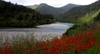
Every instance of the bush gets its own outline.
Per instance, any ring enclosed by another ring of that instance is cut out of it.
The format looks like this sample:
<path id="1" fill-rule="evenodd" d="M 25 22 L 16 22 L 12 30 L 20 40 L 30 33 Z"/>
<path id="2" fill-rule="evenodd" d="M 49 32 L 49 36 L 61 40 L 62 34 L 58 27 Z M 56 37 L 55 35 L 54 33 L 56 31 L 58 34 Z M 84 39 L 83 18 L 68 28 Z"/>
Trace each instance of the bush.
<path id="1" fill-rule="evenodd" d="M 84 29 L 83 28 L 83 27 L 80 26 L 82 25 L 76 24 L 74 25 L 67 30 L 64 34 L 65 35 L 73 35 L 73 33 L 77 32 L 75 31 L 79 32 Z"/>

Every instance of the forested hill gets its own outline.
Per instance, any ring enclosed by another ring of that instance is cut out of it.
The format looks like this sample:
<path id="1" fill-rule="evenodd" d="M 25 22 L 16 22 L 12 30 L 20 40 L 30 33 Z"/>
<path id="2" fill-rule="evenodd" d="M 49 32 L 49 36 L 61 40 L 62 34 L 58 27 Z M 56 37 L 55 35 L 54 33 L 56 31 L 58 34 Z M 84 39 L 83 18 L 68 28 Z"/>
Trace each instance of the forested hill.
<path id="1" fill-rule="evenodd" d="M 41 14 L 38 12 L 34 10 L 21 5 L 13 4 L 9 2 L 7 2 L 0 0 L 0 27 L 34 27 L 40 24 L 45 24 L 54 22 L 54 19 L 52 15 L 45 14 Z"/>
<path id="2" fill-rule="evenodd" d="M 41 13 L 42 14 L 51 14 L 55 17 L 59 16 L 60 14 L 65 12 L 66 10 L 60 8 L 56 8 L 51 6 L 44 3 L 39 4 L 41 5 L 35 5 L 28 7 L 34 9 Z"/>
<path id="3" fill-rule="evenodd" d="M 69 4 L 59 8 L 53 7 L 47 4 L 43 3 L 42 3 L 38 5 L 28 6 L 27 7 L 34 9 L 38 11 L 42 14 L 52 14 L 55 18 L 59 16 L 60 14 L 64 13 L 70 9 L 74 7 L 80 6 L 82 5 Z"/>
<path id="4" fill-rule="evenodd" d="M 58 20 L 59 21 L 66 21 L 64 22 L 71 21 L 71 23 L 74 19 L 74 21 L 78 19 L 76 18 L 79 18 L 87 14 L 93 12 L 91 11 L 95 11 L 95 12 L 99 10 L 100 8 L 100 1 L 97 1 L 93 3 L 92 4 L 78 7 L 73 8 L 68 11 L 60 16 Z"/>

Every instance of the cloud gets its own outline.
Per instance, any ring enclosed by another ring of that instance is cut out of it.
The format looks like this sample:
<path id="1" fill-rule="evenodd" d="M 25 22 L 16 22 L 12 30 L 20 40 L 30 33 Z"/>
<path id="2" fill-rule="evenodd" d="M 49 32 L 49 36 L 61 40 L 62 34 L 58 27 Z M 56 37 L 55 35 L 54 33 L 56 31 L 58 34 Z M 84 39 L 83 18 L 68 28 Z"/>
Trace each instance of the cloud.
<path id="1" fill-rule="evenodd" d="M 4 1 L 15 3 L 24 4 L 25 2 L 25 0 L 6 0 Z"/>
<path id="2" fill-rule="evenodd" d="M 94 2 L 98 0 L 4 0 L 7 1 L 12 1 L 10 2 L 15 3 L 25 5 L 31 5 L 43 3 L 46 3 L 52 6 L 59 7 L 63 6 L 69 3 L 79 4 L 86 5 Z"/>

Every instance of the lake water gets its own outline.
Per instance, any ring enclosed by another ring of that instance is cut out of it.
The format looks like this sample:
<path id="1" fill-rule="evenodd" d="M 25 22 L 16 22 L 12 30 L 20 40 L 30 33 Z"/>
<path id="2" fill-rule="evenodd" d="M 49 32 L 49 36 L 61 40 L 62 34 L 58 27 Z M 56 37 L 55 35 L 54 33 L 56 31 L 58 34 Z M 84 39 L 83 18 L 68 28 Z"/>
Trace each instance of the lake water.
<path id="1" fill-rule="evenodd" d="M 12 32 L 16 32 L 14 31 L 19 32 L 56 32 L 63 33 L 69 28 L 75 24 L 71 23 L 63 23 L 57 22 L 55 23 L 43 25 L 38 25 L 37 28 L 14 28 L 4 29 L 0 29 L 0 32 L 5 31 Z"/>
<path id="2" fill-rule="evenodd" d="M 69 23 L 64 23 L 56 22 L 56 23 L 44 25 L 40 25 L 36 27 L 38 27 L 38 29 L 41 29 L 37 31 L 41 32 L 59 32 L 63 33 L 69 28 L 75 24 Z"/>
<path id="3" fill-rule="evenodd" d="M 49 39 L 53 39 L 51 38 L 56 37 L 60 38 L 61 35 L 69 28 L 75 24 L 71 23 L 63 23 L 57 22 L 55 23 L 43 25 L 38 25 L 37 28 L 12 28 L 4 29 L 0 29 L 0 38 L 2 36 L 3 37 L 3 41 L 5 41 L 5 38 L 8 37 L 11 39 L 13 39 L 13 37 L 20 36 L 18 37 L 23 36 L 27 36 L 27 35 L 31 37 L 32 34 L 37 40 L 46 40 L 48 38 Z"/>

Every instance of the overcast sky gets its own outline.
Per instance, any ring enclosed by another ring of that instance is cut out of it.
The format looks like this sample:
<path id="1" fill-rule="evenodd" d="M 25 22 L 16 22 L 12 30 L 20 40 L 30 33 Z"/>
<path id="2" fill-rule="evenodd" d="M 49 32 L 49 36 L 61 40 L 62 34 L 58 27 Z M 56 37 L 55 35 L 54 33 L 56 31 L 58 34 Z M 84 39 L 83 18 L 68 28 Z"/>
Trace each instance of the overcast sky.
<path id="1" fill-rule="evenodd" d="M 77 4 L 86 5 L 90 4 L 98 0 L 4 0 L 6 1 L 10 1 L 11 3 L 15 3 L 23 5 L 27 6 L 25 5 L 33 5 L 43 3 L 45 3 L 52 6 L 56 7 L 60 7 L 65 5 L 69 3 Z"/>

